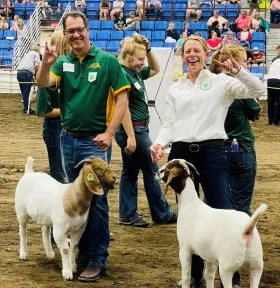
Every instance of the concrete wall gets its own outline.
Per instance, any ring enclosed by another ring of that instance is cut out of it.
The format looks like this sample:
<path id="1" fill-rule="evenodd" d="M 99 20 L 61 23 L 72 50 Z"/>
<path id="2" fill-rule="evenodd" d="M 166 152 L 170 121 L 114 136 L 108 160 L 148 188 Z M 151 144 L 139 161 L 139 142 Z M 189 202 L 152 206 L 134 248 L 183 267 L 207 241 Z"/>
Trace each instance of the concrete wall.
<path id="1" fill-rule="evenodd" d="M 17 71 L 8 71 L 0 70 L 0 94 L 4 93 L 6 94 L 10 94 L 21 93 L 17 79 Z"/>

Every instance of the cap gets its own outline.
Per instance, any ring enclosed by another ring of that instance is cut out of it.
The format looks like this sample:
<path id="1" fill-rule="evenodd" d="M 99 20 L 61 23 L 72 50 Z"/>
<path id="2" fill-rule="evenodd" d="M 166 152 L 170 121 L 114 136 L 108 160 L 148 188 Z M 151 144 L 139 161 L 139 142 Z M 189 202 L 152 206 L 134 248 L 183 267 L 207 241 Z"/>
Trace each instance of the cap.
<path id="1" fill-rule="evenodd" d="M 214 10 L 214 14 L 215 13 L 219 14 L 219 10 Z"/>
<path id="2" fill-rule="evenodd" d="M 253 49 L 254 53 L 257 52 L 259 52 L 259 48 L 258 47 L 254 47 Z"/>

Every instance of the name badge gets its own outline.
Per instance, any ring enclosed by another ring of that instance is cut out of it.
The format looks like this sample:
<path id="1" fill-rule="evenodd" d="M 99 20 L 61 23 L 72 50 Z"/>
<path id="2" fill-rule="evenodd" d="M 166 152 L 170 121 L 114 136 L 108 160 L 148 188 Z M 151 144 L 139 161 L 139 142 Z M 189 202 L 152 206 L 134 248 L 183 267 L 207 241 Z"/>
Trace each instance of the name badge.
<path id="1" fill-rule="evenodd" d="M 91 82 L 95 81 L 97 76 L 97 72 L 89 72 L 88 75 L 88 81 Z"/>
<path id="2" fill-rule="evenodd" d="M 208 90 L 210 87 L 210 82 L 208 81 L 203 81 L 201 84 L 200 88 L 203 90 Z"/>
<path id="3" fill-rule="evenodd" d="M 141 89 L 141 85 L 137 82 L 135 82 L 134 85 L 137 90 L 140 90 Z"/>
<path id="4" fill-rule="evenodd" d="M 74 72 L 74 64 L 70 63 L 63 63 L 63 72 Z"/>

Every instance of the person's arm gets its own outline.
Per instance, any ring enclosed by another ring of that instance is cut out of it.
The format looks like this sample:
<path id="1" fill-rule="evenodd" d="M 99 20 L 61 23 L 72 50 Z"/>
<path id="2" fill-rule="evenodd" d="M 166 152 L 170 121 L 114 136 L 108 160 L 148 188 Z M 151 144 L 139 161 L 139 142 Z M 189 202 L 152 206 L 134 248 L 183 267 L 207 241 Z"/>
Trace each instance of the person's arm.
<path id="1" fill-rule="evenodd" d="M 129 25 L 133 23 L 134 21 L 134 19 L 130 18 L 129 17 L 126 21 L 126 24 Z"/>
<path id="2" fill-rule="evenodd" d="M 50 112 L 45 114 L 38 114 L 36 115 L 40 117 L 49 118 L 60 117 L 61 115 L 60 109 L 58 108 L 52 108 L 54 109 Z"/>
<path id="3" fill-rule="evenodd" d="M 249 120 L 254 121 L 259 117 L 261 111 L 261 107 L 257 99 L 243 99 L 242 102 L 244 105 L 245 111 L 247 116 Z"/>
<path id="4" fill-rule="evenodd" d="M 127 136 L 127 145 L 125 149 L 126 153 L 132 154 L 135 151 L 136 147 L 136 142 L 135 135 L 132 123 L 131 114 L 129 108 L 128 108 L 126 112 L 122 121 L 122 125 L 124 129 Z"/>

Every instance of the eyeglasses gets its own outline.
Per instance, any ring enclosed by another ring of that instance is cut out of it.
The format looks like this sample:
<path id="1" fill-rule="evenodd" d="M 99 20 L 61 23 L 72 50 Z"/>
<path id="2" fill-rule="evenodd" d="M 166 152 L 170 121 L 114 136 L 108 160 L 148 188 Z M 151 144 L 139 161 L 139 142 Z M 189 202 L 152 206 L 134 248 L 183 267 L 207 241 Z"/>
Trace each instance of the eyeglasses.
<path id="1" fill-rule="evenodd" d="M 65 30 L 65 33 L 68 35 L 73 35 L 77 32 L 79 34 L 81 34 L 85 31 L 86 27 L 78 27 L 80 28 L 72 29 Z"/>

